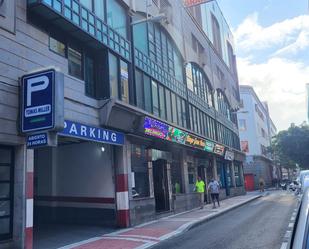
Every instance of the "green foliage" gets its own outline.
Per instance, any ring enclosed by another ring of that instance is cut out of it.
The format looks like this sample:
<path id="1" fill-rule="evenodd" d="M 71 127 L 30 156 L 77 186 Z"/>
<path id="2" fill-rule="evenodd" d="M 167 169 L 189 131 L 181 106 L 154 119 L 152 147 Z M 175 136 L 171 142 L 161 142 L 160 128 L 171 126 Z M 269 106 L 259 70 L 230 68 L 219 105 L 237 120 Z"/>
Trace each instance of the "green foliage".
<path id="1" fill-rule="evenodd" d="M 270 149 L 275 156 L 275 161 L 285 168 L 295 168 L 297 163 L 301 168 L 309 169 L 309 126 L 303 123 L 299 126 L 291 125 L 287 130 L 281 131 L 273 138 L 272 145 Z"/>

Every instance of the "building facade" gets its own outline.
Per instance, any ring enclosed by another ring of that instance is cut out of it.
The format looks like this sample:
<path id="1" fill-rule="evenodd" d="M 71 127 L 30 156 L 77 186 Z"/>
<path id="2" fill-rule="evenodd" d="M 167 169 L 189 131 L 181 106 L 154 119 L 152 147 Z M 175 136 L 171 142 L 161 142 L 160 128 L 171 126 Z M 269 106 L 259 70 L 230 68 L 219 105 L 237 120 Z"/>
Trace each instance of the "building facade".
<path id="1" fill-rule="evenodd" d="M 254 90 L 253 87 L 249 86 L 241 85 L 240 88 L 241 107 L 238 115 L 238 121 L 241 144 L 241 148 L 244 153 L 246 153 L 246 162 L 244 165 L 244 172 L 245 176 L 246 190 L 251 190 L 258 189 L 259 179 L 263 178 L 265 182 L 266 186 L 271 186 L 276 179 L 279 179 L 280 175 L 279 171 L 273 162 L 271 153 L 269 152 L 268 148 L 271 144 L 271 139 L 277 132 L 276 128 L 270 116 L 267 102 L 261 102 Z"/>
<path id="2" fill-rule="evenodd" d="M 198 196 L 193 190 L 198 174 L 207 182 L 212 178 L 217 178 L 221 183 L 221 199 L 244 193 L 243 168 L 244 154 L 240 150 L 236 111 L 239 101 L 238 81 L 232 35 L 215 1 L 184 9 L 181 1 L 159 0 L 148 1 L 136 0 L 11 0 L 0 2 L 0 222 L 0 246 L 4 248 L 32 248 L 40 230 L 44 229 L 44 224 L 80 224 L 127 227 L 154 219 L 159 215 L 188 210 L 198 206 Z M 30 128 L 47 119 L 50 106 L 24 108 L 23 101 L 31 106 L 32 98 L 40 100 L 40 91 L 47 89 L 42 71 L 49 72 L 59 94 L 51 107 L 59 111 L 57 118 L 64 121 L 57 129 L 44 135 L 24 131 L 26 117 Z M 52 146 L 44 146 L 33 149 L 28 148 L 39 135 L 52 138 Z M 34 82 L 33 75 L 41 77 Z"/>

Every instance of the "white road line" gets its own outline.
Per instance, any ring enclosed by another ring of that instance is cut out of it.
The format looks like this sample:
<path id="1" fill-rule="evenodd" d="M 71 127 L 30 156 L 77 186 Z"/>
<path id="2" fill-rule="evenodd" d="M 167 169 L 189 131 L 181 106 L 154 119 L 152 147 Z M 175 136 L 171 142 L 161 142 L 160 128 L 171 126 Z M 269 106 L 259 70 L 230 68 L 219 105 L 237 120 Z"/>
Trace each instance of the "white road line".
<path id="1" fill-rule="evenodd" d="M 288 227 L 291 228 L 293 228 L 294 224 L 295 223 L 289 223 Z"/>
<path id="2" fill-rule="evenodd" d="M 290 238 L 292 232 L 290 231 L 288 231 L 286 232 L 284 237 L 286 238 Z"/>
<path id="3" fill-rule="evenodd" d="M 296 217 L 294 215 L 292 218 L 291 216 L 291 221 L 295 221 Z"/>
<path id="4" fill-rule="evenodd" d="M 282 244 L 280 248 L 281 249 L 287 249 L 288 244 L 289 243 L 286 242 L 282 243 Z"/>

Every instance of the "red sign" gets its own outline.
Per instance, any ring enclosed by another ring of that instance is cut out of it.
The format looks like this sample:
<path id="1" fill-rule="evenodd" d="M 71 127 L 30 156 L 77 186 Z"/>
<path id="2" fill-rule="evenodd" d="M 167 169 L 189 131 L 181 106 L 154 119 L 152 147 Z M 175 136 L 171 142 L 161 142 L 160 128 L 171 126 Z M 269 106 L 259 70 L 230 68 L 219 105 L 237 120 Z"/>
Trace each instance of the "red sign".
<path id="1" fill-rule="evenodd" d="M 211 1 L 213 0 L 183 0 L 184 6 L 186 7 L 190 7 L 201 4 Z"/>

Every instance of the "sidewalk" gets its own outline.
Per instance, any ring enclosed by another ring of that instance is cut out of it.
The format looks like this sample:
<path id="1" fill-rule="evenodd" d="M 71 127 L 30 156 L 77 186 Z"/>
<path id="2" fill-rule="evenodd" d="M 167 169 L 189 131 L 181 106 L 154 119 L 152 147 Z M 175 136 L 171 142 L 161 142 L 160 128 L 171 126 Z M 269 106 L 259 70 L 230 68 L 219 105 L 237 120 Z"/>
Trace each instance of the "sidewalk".
<path id="1" fill-rule="evenodd" d="M 226 212 L 256 199 L 262 196 L 262 194 L 256 191 L 254 192 L 250 192 L 243 196 L 239 196 L 227 199 L 220 202 L 221 206 L 215 209 L 212 209 L 212 205 L 206 205 L 204 209 L 196 209 L 177 214 L 162 218 L 158 220 L 142 224 L 133 228 L 123 229 L 113 233 L 105 234 L 99 237 L 96 237 L 83 241 L 59 248 L 60 249 L 136 249 L 142 249 L 149 248 L 156 244 L 160 243 L 162 241 L 180 234 L 199 224 L 218 216 Z"/>

